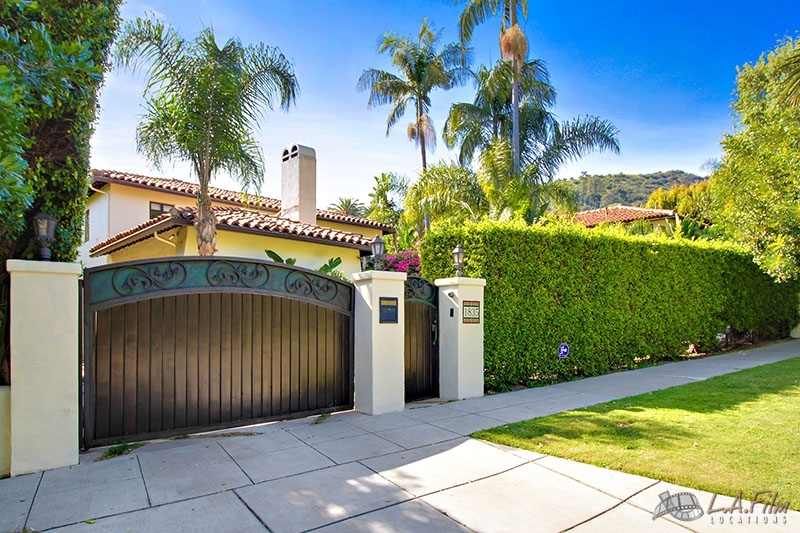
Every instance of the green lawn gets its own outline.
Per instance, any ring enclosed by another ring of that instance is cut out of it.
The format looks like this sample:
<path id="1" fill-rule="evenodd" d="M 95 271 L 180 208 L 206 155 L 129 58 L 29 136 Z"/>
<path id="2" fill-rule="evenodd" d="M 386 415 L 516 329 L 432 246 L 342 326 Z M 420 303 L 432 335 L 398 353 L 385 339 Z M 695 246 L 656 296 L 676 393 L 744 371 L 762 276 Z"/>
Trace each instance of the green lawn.
<path id="1" fill-rule="evenodd" d="M 538 452 L 662 480 L 713 493 L 734 496 L 742 489 L 744 498 L 758 490 L 778 490 L 781 503 L 790 500 L 792 509 L 800 510 L 800 357 L 698 382 L 479 432 L 474 437 Z"/>

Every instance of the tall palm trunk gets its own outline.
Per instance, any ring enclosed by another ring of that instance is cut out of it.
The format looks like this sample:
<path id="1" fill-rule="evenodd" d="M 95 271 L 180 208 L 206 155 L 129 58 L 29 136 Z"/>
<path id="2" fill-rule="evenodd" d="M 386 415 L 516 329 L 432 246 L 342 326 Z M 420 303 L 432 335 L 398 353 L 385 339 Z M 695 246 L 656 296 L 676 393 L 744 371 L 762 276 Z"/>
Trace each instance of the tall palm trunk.
<path id="1" fill-rule="evenodd" d="M 520 171 L 520 126 L 519 103 L 519 73 L 520 67 L 519 60 L 515 54 L 512 59 L 512 143 L 513 165 L 513 172 L 516 176 Z M 514 27 L 517 23 L 516 3 L 510 6 L 511 12 L 511 27 Z"/>
<path id="2" fill-rule="evenodd" d="M 208 193 L 208 180 L 201 180 L 198 196 L 195 225 L 197 232 L 197 242 L 199 255 L 204 256 L 212 256 L 217 251 L 216 246 L 216 219 L 211 206 L 211 200 Z"/>
<path id="3" fill-rule="evenodd" d="M 422 168 L 424 172 L 427 168 L 425 134 L 427 130 L 423 121 L 423 111 L 420 97 L 418 95 L 417 100 L 417 136 L 420 146 L 422 162 Z"/>
<path id="4" fill-rule="evenodd" d="M 512 61 L 513 78 L 512 79 L 512 142 L 513 164 L 513 171 L 516 176 L 520 171 L 520 118 L 519 99 L 518 62 L 515 57 Z"/>

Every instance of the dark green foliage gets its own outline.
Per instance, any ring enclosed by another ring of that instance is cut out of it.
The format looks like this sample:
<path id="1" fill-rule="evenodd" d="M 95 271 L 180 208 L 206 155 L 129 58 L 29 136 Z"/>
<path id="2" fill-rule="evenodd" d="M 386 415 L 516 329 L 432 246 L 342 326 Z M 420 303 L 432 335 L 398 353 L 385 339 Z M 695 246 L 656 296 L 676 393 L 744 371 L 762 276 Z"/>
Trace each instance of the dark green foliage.
<path id="1" fill-rule="evenodd" d="M 107 64 L 108 51 L 118 24 L 119 0 L 39 0 L 7 0 L 0 5 L 0 160 L 0 362 L 0 383 L 6 381 L 8 283 L 6 259 L 33 258 L 35 249 L 30 219 L 41 210 L 59 219 L 55 243 L 51 247 L 53 261 L 74 261 L 81 243 L 83 218 L 88 189 L 89 161 L 89 142 L 97 109 L 97 96 Z"/>
<path id="2" fill-rule="evenodd" d="M 648 237 L 622 237 L 570 226 L 531 226 L 485 222 L 476 225 L 436 228 L 428 233 L 422 243 L 423 275 L 430 279 L 453 275 L 450 251 L 459 243 L 466 249 L 464 276 L 485 278 L 485 378 L 488 389 L 503 390 L 518 384 L 540 384 L 606 373 L 639 364 L 677 358 L 692 344 L 700 351 L 716 348 L 718 335 L 728 326 L 735 330 L 753 332 L 762 339 L 783 336 L 797 321 L 799 283 L 776 284 L 753 263 L 751 256 L 729 245 Z M 564 360 L 558 360 L 557 350 L 562 341 L 570 344 L 571 354 Z"/>
<path id="3" fill-rule="evenodd" d="M 593 209 L 615 204 L 621 204 L 637 206 L 643 206 L 654 191 L 660 188 L 668 189 L 674 185 L 688 185 L 704 180 L 699 176 L 677 170 L 659 172 L 648 174 L 627 174 L 589 175 L 585 173 L 578 177 L 564 181 L 575 190 L 583 209 Z"/>

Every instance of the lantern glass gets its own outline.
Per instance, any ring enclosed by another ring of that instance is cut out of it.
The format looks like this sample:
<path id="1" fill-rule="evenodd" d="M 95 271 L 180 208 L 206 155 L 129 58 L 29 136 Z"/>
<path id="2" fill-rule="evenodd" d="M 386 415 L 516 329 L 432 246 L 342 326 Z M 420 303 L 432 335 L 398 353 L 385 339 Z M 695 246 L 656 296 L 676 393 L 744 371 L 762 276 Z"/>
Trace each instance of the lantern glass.
<path id="1" fill-rule="evenodd" d="M 383 240 L 380 235 L 376 235 L 370 244 L 372 253 L 374 260 L 374 264 L 375 270 L 381 270 L 381 262 L 385 249 L 385 244 Z"/>
<path id="2" fill-rule="evenodd" d="M 456 271 L 456 277 L 460 277 L 464 264 L 464 258 L 465 252 L 461 245 L 457 245 L 455 249 L 452 252 L 454 262 L 454 266 Z"/>
<path id="3" fill-rule="evenodd" d="M 41 212 L 33 217 L 33 228 L 35 236 L 40 245 L 40 258 L 43 260 L 50 260 L 51 254 L 49 247 L 55 240 L 55 232 L 58 219 Z"/>

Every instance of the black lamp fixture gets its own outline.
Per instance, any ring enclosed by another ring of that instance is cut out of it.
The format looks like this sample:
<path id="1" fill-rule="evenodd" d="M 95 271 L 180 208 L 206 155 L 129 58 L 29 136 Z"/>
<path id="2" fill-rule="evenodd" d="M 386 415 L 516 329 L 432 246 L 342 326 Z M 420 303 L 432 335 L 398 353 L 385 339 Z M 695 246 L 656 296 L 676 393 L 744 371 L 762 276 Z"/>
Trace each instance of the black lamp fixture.
<path id="1" fill-rule="evenodd" d="M 457 245 L 452 252 L 454 262 L 454 266 L 456 271 L 456 277 L 461 277 L 461 272 L 464 266 L 464 256 L 465 252 L 461 245 Z"/>
<path id="2" fill-rule="evenodd" d="M 36 239 L 40 242 L 40 260 L 51 261 L 51 251 L 49 247 L 55 240 L 55 231 L 58 219 L 47 214 L 41 212 L 33 217 L 33 227 Z"/>
<path id="3" fill-rule="evenodd" d="M 385 249 L 385 244 L 383 240 L 380 235 L 376 235 L 370 244 L 372 253 L 374 260 L 374 266 L 375 270 L 382 270 L 381 266 L 381 262 Z"/>

